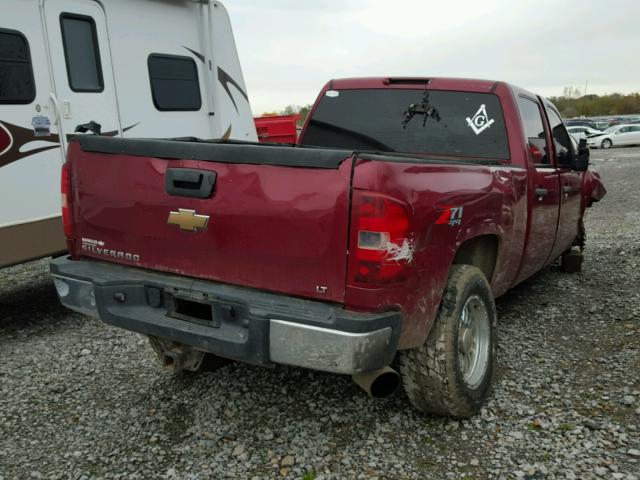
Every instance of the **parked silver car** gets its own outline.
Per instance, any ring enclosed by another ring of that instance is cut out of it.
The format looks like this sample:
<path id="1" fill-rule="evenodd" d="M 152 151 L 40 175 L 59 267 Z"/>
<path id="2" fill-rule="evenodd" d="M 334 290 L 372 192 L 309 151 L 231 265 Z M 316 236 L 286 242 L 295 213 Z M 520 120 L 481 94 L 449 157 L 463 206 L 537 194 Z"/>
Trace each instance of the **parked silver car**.
<path id="1" fill-rule="evenodd" d="M 575 139 L 578 143 L 582 138 L 586 138 L 592 135 L 602 134 L 602 131 L 591 128 L 587 126 L 570 126 L 566 129 Z"/>
<path id="2" fill-rule="evenodd" d="M 634 125 L 625 124 L 614 126 L 599 134 L 587 138 L 587 143 L 589 147 L 592 147 L 608 149 L 614 146 L 635 145 L 640 145 L 640 125 Z"/>

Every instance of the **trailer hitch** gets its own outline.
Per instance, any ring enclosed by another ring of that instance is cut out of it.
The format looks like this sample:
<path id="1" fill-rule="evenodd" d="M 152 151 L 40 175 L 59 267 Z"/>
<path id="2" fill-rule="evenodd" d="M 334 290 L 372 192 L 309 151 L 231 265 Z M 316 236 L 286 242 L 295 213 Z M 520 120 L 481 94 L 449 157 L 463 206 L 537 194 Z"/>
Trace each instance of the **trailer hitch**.
<path id="1" fill-rule="evenodd" d="M 152 336 L 149 336 L 149 340 L 152 347 L 158 356 L 165 369 L 175 372 L 179 372 L 185 370 L 195 372 L 200 369 L 205 358 L 205 352 L 197 350 L 187 345 L 167 340 Z"/>

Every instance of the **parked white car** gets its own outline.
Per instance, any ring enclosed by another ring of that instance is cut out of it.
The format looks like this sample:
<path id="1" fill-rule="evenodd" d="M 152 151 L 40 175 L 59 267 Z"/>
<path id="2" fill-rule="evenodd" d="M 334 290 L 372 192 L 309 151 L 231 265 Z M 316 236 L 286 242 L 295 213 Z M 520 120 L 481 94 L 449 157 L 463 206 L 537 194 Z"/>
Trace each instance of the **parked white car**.
<path id="1" fill-rule="evenodd" d="M 582 138 L 587 138 L 588 136 L 600 134 L 603 132 L 586 126 L 568 126 L 567 130 L 578 143 Z"/>
<path id="2" fill-rule="evenodd" d="M 587 138 L 587 143 L 589 147 L 594 147 L 607 149 L 614 146 L 635 145 L 640 145 L 640 125 L 623 125 L 625 124 L 612 127 L 598 135 Z"/>

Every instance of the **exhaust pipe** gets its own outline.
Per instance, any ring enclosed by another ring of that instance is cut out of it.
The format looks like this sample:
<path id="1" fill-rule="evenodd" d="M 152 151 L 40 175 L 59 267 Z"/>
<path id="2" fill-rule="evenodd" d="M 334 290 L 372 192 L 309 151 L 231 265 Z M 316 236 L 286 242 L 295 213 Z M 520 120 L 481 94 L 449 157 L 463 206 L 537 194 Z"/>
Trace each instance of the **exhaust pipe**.
<path id="1" fill-rule="evenodd" d="M 352 376 L 353 381 L 365 391 L 370 397 L 378 399 L 388 397 L 396 391 L 400 384 L 400 376 L 397 371 L 387 366 L 381 369 L 356 374 Z"/>

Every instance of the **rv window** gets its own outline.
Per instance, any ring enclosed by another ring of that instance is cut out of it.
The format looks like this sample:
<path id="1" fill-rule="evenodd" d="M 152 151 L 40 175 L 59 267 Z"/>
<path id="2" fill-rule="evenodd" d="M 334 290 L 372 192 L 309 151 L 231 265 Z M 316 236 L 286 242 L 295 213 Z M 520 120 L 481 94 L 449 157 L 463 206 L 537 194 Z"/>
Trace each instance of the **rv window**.
<path id="1" fill-rule="evenodd" d="M 151 54 L 148 58 L 148 65 L 153 101 L 157 109 L 163 111 L 198 111 L 202 106 L 197 67 L 194 61 L 190 57 L 156 54 Z"/>
<path id="2" fill-rule="evenodd" d="M 91 17 L 63 13 L 60 18 L 63 42 L 69 85 L 74 92 L 102 92 L 104 87 L 95 22 Z"/>
<path id="3" fill-rule="evenodd" d="M 18 32 L 10 30 L 0 29 L 0 104 L 25 104 L 33 101 L 36 93 L 29 48 L 26 38 Z"/>

